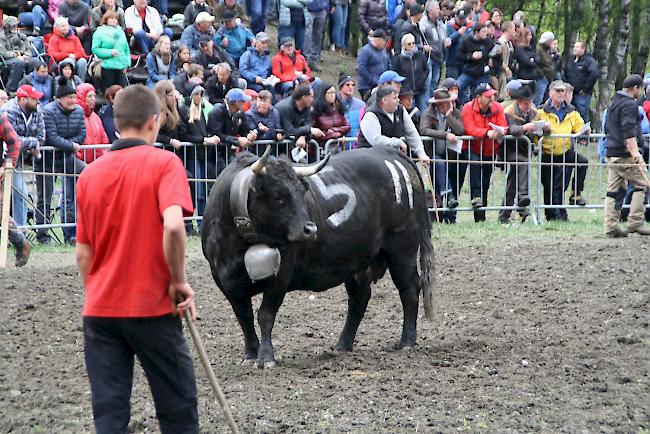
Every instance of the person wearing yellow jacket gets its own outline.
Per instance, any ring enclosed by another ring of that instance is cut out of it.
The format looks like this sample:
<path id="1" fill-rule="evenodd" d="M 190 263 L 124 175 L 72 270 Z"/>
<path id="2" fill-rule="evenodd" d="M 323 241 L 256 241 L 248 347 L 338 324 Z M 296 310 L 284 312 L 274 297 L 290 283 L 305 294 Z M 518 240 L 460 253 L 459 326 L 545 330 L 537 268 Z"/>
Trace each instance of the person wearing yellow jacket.
<path id="1" fill-rule="evenodd" d="M 573 138 L 567 137 L 565 138 L 545 138 L 542 142 L 542 158 L 541 179 L 544 191 L 544 201 L 545 205 L 555 206 L 564 204 L 564 194 L 569 185 L 572 184 L 572 192 L 569 200 L 569 204 L 587 205 L 581 194 L 583 190 L 586 176 L 588 159 L 575 151 Z M 567 102 L 565 96 L 567 87 L 564 82 L 558 80 L 551 83 L 549 93 L 549 100 L 539 110 L 539 118 L 549 123 L 552 135 L 568 135 L 583 132 L 585 125 L 581 116 L 574 106 Z M 546 220 L 568 220 L 566 209 L 562 208 L 545 208 Z M 575 165 L 576 171 L 574 181 L 570 179 Z"/>

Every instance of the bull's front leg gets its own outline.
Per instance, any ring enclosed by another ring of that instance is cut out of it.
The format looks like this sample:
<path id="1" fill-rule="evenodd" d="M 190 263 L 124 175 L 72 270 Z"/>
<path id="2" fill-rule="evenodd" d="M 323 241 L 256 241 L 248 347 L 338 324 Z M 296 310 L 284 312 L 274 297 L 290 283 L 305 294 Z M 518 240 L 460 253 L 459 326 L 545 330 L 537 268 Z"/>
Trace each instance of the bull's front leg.
<path id="1" fill-rule="evenodd" d="M 269 291 L 264 293 L 262 302 L 258 314 L 258 321 L 261 332 L 261 343 L 258 354 L 256 365 L 260 368 L 273 368 L 276 364 L 271 335 L 277 313 L 284 299 L 286 291 Z"/>
<path id="2" fill-rule="evenodd" d="M 257 360 L 260 343 L 254 325 L 254 316 L 252 306 L 251 297 L 227 297 L 230 303 L 244 335 L 245 345 L 244 352 L 245 352 L 242 364 L 251 364 Z"/>

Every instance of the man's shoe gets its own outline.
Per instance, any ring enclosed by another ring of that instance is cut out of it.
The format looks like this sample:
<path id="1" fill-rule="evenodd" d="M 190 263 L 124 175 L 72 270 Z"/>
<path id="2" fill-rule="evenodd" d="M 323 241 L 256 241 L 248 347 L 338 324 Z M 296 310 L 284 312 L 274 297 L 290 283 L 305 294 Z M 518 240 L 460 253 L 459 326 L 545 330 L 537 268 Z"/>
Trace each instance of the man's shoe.
<path id="1" fill-rule="evenodd" d="M 448 205 L 447 203 L 448 208 L 453 209 L 457 208 L 459 206 L 459 202 L 455 199 L 452 199 L 448 200 Z"/>
<path id="2" fill-rule="evenodd" d="M 502 225 L 506 225 L 510 223 L 510 219 L 505 217 L 499 217 L 498 220 Z"/>
<path id="3" fill-rule="evenodd" d="M 65 240 L 65 243 L 71 246 L 76 246 L 76 238 L 73 237 Z"/>
<path id="4" fill-rule="evenodd" d="M 25 240 L 21 248 L 16 250 L 15 255 L 16 258 L 15 263 L 15 267 L 21 267 L 25 265 L 28 261 L 32 246 L 32 244 L 27 240 Z"/>
<path id="5" fill-rule="evenodd" d="M 518 207 L 520 208 L 524 208 L 529 206 L 531 202 L 530 198 L 528 196 L 524 196 L 520 198 L 517 204 Z"/>
<path id="6" fill-rule="evenodd" d="M 630 233 L 636 233 L 643 236 L 650 236 L 650 229 L 644 226 L 640 226 L 636 228 L 628 228 L 627 232 Z"/>
<path id="7" fill-rule="evenodd" d="M 577 196 L 573 194 L 569 197 L 568 203 L 571 205 L 586 206 L 587 202 L 582 195 L 578 194 Z"/>
<path id="8" fill-rule="evenodd" d="M 611 231 L 607 232 L 605 234 L 607 238 L 623 238 L 628 236 L 628 232 L 617 227 Z"/>
<path id="9" fill-rule="evenodd" d="M 471 200 L 471 204 L 474 209 L 480 208 L 483 207 L 482 199 L 480 197 L 476 197 Z"/>

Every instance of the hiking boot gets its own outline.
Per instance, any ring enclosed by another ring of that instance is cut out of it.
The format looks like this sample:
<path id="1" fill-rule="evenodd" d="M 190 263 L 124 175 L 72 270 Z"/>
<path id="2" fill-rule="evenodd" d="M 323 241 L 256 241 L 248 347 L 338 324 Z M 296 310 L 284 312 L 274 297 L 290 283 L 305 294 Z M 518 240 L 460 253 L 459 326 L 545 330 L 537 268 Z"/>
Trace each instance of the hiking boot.
<path id="1" fill-rule="evenodd" d="M 472 209 L 473 208 L 475 209 L 483 207 L 482 199 L 480 197 L 476 197 L 471 200 Z"/>
<path id="2" fill-rule="evenodd" d="M 448 208 L 453 209 L 457 208 L 459 206 L 459 202 L 455 199 L 449 199 L 447 204 Z"/>
<path id="3" fill-rule="evenodd" d="M 530 198 L 527 196 L 522 196 L 519 200 L 517 204 L 518 207 L 520 208 L 524 208 L 529 206 L 531 202 Z"/>
<path id="4" fill-rule="evenodd" d="M 571 205 L 586 206 L 587 202 L 582 195 L 578 194 L 577 196 L 573 194 L 569 197 L 568 203 Z"/>
<path id="5" fill-rule="evenodd" d="M 20 267 L 25 266 L 28 261 L 32 245 L 28 240 L 25 240 L 20 248 L 15 250 L 15 266 Z"/>
<path id="6" fill-rule="evenodd" d="M 628 232 L 617 227 L 611 231 L 607 232 L 605 234 L 607 238 L 623 238 L 628 236 Z"/>
<path id="7" fill-rule="evenodd" d="M 502 225 L 506 225 L 510 223 L 510 218 L 502 216 L 499 216 L 498 220 Z"/>
<path id="8" fill-rule="evenodd" d="M 627 232 L 630 233 L 636 233 L 643 236 L 650 236 L 650 229 L 644 226 L 640 226 L 636 228 L 628 228 Z"/>

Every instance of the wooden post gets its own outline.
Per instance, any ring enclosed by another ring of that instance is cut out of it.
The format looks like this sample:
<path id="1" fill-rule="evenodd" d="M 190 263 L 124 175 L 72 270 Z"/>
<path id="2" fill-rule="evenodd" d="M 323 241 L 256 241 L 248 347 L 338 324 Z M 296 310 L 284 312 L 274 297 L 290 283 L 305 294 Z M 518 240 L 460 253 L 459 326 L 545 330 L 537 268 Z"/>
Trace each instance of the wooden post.
<path id="1" fill-rule="evenodd" d="M 4 174 L 2 202 L 2 209 L 0 237 L 0 268 L 5 268 L 6 266 L 8 243 L 9 221 L 9 216 L 11 200 L 13 168 L 13 164 L 11 160 L 6 163 Z"/>

